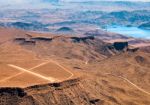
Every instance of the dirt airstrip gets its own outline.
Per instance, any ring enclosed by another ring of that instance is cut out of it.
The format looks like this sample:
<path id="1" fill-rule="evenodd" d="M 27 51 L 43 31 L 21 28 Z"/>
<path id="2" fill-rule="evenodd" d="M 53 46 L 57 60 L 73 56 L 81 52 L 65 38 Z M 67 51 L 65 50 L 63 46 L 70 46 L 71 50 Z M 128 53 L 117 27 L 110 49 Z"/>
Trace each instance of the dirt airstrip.
<path id="1" fill-rule="evenodd" d="M 24 63 L 22 62 L 14 64 L 5 64 L 1 65 L 1 66 L 0 73 L 1 71 L 0 78 L 0 86 L 5 87 L 25 87 L 38 84 L 45 83 L 49 83 L 58 82 L 69 79 L 73 78 L 74 74 L 67 68 L 66 68 L 57 62 L 52 60 L 48 60 L 46 61 L 37 61 L 37 65 L 34 60 L 33 62 L 35 62 L 32 64 L 25 62 Z M 4 71 L 6 72 L 3 72 Z"/>

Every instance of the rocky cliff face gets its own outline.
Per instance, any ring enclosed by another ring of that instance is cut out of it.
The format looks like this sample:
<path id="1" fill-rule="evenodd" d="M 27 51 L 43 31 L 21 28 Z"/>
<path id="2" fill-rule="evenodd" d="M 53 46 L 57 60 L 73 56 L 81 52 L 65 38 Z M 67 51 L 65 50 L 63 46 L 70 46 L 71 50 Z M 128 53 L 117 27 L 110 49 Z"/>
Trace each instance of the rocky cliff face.
<path id="1" fill-rule="evenodd" d="M 86 91 L 82 85 L 80 80 L 78 79 L 74 79 L 76 80 L 71 80 L 61 83 L 48 84 L 39 86 L 35 86 L 29 87 L 25 89 L 17 88 L 1 88 L 0 91 L 0 105 L 82 105 L 80 104 L 89 105 L 95 104 L 101 102 L 100 99 L 97 99 L 91 96 L 91 94 Z"/>
<path id="2" fill-rule="evenodd" d="M 79 37 L 73 36 L 69 37 L 65 36 L 54 36 L 50 38 L 43 37 L 39 37 L 23 38 L 17 38 L 13 40 L 23 47 L 27 48 L 28 50 L 32 49 L 35 53 L 42 54 L 44 54 L 41 56 L 45 56 L 56 55 L 65 58 L 71 59 L 73 58 L 83 60 L 93 61 L 94 60 L 101 60 L 103 59 L 119 53 L 119 54 L 124 52 L 131 51 L 129 48 L 128 42 L 116 42 L 113 44 L 107 43 L 99 39 L 94 37 L 95 36 Z"/>
<path id="3" fill-rule="evenodd" d="M 147 95 L 128 84 L 124 81 L 116 77 L 115 77 L 108 75 L 103 75 L 99 73 L 93 74 L 92 72 L 93 76 L 87 77 L 88 76 L 78 79 L 74 79 L 59 83 L 47 84 L 43 85 L 39 85 L 28 87 L 23 89 L 19 88 L 1 88 L 0 91 L 0 105 L 149 105 L 150 103 L 149 99 L 150 97 Z M 116 83 L 120 82 L 122 85 Z"/>
<path id="4" fill-rule="evenodd" d="M 115 42 L 113 45 L 116 50 L 121 50 L 119 51 L 123 50 L 126 50 L 128 47 L 128 42 Z"/>

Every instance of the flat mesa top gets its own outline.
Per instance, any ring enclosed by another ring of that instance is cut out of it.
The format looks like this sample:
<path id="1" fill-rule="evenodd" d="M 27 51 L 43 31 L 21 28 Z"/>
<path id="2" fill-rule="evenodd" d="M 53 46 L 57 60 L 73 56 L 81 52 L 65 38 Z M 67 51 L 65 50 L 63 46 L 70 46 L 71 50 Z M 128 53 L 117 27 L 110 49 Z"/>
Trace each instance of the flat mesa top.
<path id="1" fill-rule="evenodd" d="M 52 60 L 48 60 L 44 61 L 40 60 L 34 60 L 32 61 L 21 61 L 9 64 L 0 64 L 0 87 L 26 87 L 34 85 L 49 83 L 58 82 L 69 79 L 71 79 L 74 75 L 69 69 L 63 66 L 57 62 Z"/>

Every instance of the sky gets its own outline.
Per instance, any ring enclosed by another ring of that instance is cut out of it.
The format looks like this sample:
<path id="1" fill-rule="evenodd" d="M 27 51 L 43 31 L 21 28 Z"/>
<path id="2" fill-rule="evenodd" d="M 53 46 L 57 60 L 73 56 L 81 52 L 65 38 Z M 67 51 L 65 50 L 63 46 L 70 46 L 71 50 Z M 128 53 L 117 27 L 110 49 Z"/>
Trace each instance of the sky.
<path id="1" fill-rule="evenodd" d="M 33 2 L 36 3 L 36 2 L 41 2 L 46 0 L 0 0 L 0 3 L 2 5 L 2 4 L 20 4 L 20 3 L 31 3 L 32 2 L 33 3 Z M 150 2 L 150 0 L 103 0 L 103 1 L 142 1 L 142 2 Z M 102 0 L 60 0 L 60 1 L 102 1 Z M 48 0 L 47 0 L 48 1 Z M 50 1 L 50 0 L 49 1 Z"/>
<path id="2" fill-rule="evenodd" d="M 149 2 L 150 2 L 150 0 L 62 0 L 65 1 L 134 1 L 132 2 L 136 1 Z"/>

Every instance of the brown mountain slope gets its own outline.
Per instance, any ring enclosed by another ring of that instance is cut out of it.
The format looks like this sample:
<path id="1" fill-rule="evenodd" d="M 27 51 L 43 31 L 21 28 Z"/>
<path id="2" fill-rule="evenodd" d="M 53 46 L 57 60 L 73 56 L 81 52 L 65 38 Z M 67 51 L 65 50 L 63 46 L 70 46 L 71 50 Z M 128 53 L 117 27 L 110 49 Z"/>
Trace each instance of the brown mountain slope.
<path id="1" fill-rule="evenodd" d="M 113 44 L 108 43 L 104 42 L 101 40 L 92 36 L 85 37 L 81 37 L 63 36 L 59 36 L 55 35 L 50 37 L 36 36 L 27 38 L 23 38 L 19 37 L 14 39 L 13 42 L 14 42 L 19 45 L 28 50 L 32 50 L 34 52 L 38 55 L 43 57 L 47 57 L 48 58 L 52 56 L 55 56 L 63 58 L 72 59 L 78 59 L 86 61 L 91 61 L 96 60 L 94 61 L 102 60 L 113 55 L 115 55 L 126 51 L 130 51 L 132 52 L 137 49 L 130 49 L 127 42 L 117 42 Z"/>
<path id="2" fill-rule="evenodd" d="M 150 58 L 149 54 L 146 54 L 142 52 L 137 52 L 135 53 L 127 53 L 115 56 L 112 57 L 104 60 L 96 64 L 97 63 L 94 63 L 90 65 L 92 67 L 83 68 L 87 70 L 89 69 L 87 68 L 94 68 L 91 70 L 97 73 L 97 72 L 101 72 L 105 74 L 112 74 L 109 76 L 113 76 L 113 75 L 117 77 L 121 76 L 127 78 L 134 83 L 138 85 L 142 88 L 150 92 L 149 86 L 150 84 L 149 79 L 150 79 L 149 75 L 150 71 Z"/>
<path id="3" fill-rule="evenodd" d="M 112 77 L 108 75 L 104 75 L 100 74 L 98 75 L 85 76 L 87 77 L 81 79 L 71 80 L 61 83 L 50 84 L 33 86 L 24 89 L 16 88 L 4 88 L 0 89 L 0 93 L 1 97 L 0 98 L 1 105 L 52 105 L 149 105 L 150 103 L 149 99 L 150 97 L 149 95 L 144 93 L 137 89 L 133 86 L 119 78 Z"/>
<path id="4" fill-rule="evenodd" d="M 101 40 L 94 37 L 82 37 L 66 36 L 62 36 L 47 34 L 41 34 L 33 32 L 27 32 L 15 29 L 11 29 L 7 32 L 8 29 L 2 28 L 0 31 L 1 41 L 3 42 L 0 46 L 0 90 L 0 105 L 150 105 L 150 68 L 150 54 L 129 46 L 127 42 L 117 42 L 112 44 L 104 42 Z"/>

